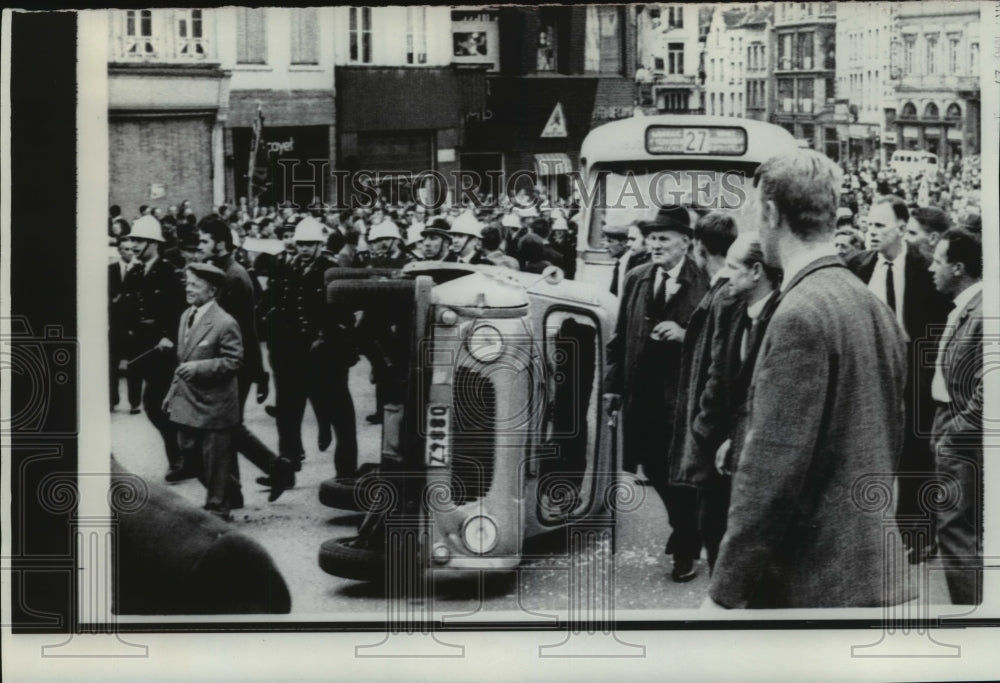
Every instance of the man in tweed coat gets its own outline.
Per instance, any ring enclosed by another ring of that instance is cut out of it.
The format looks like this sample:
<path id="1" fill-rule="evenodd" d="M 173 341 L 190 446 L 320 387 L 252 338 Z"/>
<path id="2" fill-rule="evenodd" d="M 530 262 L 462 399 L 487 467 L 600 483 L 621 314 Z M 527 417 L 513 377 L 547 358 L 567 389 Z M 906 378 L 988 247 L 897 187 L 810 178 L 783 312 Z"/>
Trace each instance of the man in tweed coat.
<path id="1" fill-rule="evenodd" d="M 896 572 L 905 561 L 895 521 L 888 505 L 873 505 L 871 491 L 892 491 L 894 466 L 901 446 L 906 362 L 904 339 L 889 309 L 845 267 L 832 245 L 841 173 L 829 158 L 808 149 L 772 158 L 758 168 L 754 180 L 759 208 L 759 227 L 765 263 L 785 271 L 780 298 L 762 340 L 749 394 L 750 412 L 747 434 L 733 478 L 728 524 L 713 573 L 706 607 L 767 608 L 875 606 L 900 603 L 914 596 Z"/>

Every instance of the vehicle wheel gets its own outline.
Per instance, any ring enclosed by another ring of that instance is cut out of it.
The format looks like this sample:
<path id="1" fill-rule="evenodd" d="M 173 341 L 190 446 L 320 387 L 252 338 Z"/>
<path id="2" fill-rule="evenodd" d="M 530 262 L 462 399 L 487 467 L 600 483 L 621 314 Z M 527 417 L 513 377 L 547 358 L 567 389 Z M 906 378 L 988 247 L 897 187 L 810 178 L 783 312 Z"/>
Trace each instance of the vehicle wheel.
<path id="1" fill-rule="evenodd" d="M 368 499 L 362 489 L 377 479 L 373 467 L 363 465 L 359 470 L 357 478 L 341 479 L 335 478 L 327 479 L 320 484 L 319 499 L 322 504 L 328 507 L 365 512 L 362 502 Z"/>
<path id="2" fill-rule="evenodd" d="M 385 558 L 384 554 L 362 544 L 357 536 L 326 540 L 321 546 L 318 559 L 320 568 L 325 572 L 335 576 L 362 581 L 376 581 L 384 579 L 385 567 Z"/>

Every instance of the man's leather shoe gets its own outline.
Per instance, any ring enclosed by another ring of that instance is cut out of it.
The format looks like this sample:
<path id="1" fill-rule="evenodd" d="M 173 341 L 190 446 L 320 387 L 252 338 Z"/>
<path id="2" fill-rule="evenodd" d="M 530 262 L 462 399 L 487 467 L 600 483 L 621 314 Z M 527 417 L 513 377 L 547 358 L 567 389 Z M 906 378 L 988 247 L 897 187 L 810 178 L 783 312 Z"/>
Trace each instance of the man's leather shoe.
<path id="1" fill-rule="evenodd" d="M 273 418 L 277 418 L 277 410 L 276 406 L 266 405 L 264 408 L 266 414 Z"/>
<path id="2" fill-rule="evenodd" d="M 373 413 L 375 414 L 370 415 L 365 418 L 368 423 L 373 425 L 382 424 L 383 420 L 380 412 Z"/>
<path id="3" fill-rule="evenodd" d="M 135 407 L 130 409 L 129 414 L 132 415 L 138 414 L 142 411 L 141 410 L 140 408 Z"/>
<path id="4" fill-rule="evenodd" d="M 694 565 L 693 559 L 687 558 L 675 558 L 671 575 L 673 581 L 679 583 L 687 582 L 693 579 L 697 576 L 697 571 Z"/>
<path id="5" fill-rule="evenodd" d="M 317 444 L 320 451 L 325 451 L 330 445 L 332 441 L 331 425 L 320 425 Z"/>
<path id="6" fill-rule="evenodd" d="M 165 476 L 165 480 L 170 483 L 175 483 L 197 477 L 194 473 L 184 468 L 171 468 Z"/>
<path id="7" fill-rule="evenodd" d="M 268 498 L 268 502 L 273 502 L 277 500 L 284 491 L 295 486 L 295 477 L 292 463 L 286 459 L 282 458 L 278 458 L 272 463 L 270 480 L 271 486 L 271 490 Z"/>

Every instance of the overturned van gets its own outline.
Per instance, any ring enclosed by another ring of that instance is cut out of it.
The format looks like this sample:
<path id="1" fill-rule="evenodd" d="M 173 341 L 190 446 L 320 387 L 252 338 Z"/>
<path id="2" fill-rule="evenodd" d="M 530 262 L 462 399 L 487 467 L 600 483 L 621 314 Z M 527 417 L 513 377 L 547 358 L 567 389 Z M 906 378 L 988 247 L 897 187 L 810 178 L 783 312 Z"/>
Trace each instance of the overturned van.
<path id="1" fill-rule="evenodd" d="M 618 465 L 616 422 L 608 419 L 600 386 L 604 371 L 604 349 L 618 309 L 613 296 L 586 284 L 563 280 L 555 267 L 541 276 L 485 266 L 427 262 L 411 264 L 397 273 L 331 270 L 328 285 L 328 305 L 376 312 L 390 320 L 394 343 L 387 345 L 385 400 L 380 463 L 349 490 L 328 488 L 319 494 L 327 505 L 358 508 L 366 514 L 356 536 L 328 540 L 320 547 L 319 564 L 329 574 L 359 580 L 383 580 L 390 573 L 421 574 L 427 570 L 505 571 L 519 566 L 525 539 L 586 520 L 613 520 Z"/>

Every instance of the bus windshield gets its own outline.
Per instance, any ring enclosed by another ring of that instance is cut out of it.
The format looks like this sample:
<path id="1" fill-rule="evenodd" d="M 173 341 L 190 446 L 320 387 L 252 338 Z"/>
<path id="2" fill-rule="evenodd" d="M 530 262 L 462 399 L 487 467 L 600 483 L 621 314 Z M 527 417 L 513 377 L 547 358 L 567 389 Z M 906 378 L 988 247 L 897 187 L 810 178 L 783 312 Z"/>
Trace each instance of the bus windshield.
<path id="1" fill-rule="evenodd" d="M 628 225 L 636 221 L 651 220 L 663 205 L 681 205 L 693 210 L 700 215 L 712 210 L 721 210 L 731 213 L 740 232 L 756 229 L 756 213 L 753 200 L 752 176 L 757 164 L 727 162 L 712 168 L 702 160 L 698 167 L 685 166 L 677 163 L 657 167 L 646 164 L 625 165 L 620 163 L 595 166 L 596 176 L 591 189 L 593 205 L 589 234 L 591 245 L 597 248 L 601 243 L 601 230 L 606 225 Z"/>

